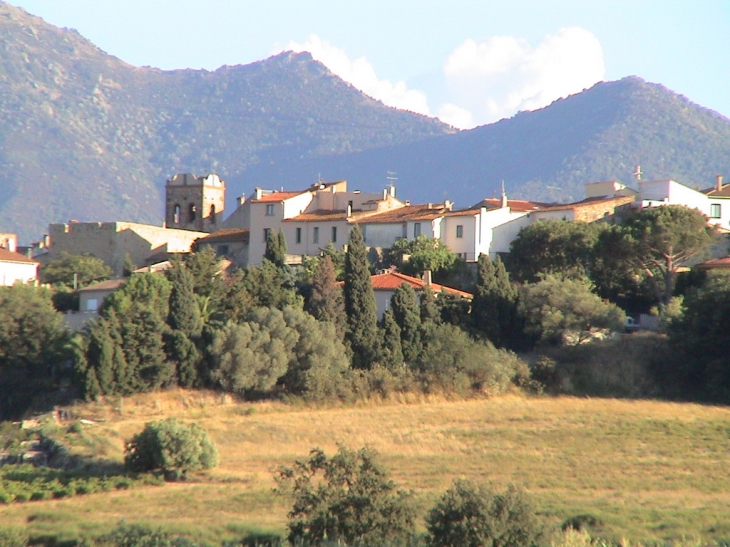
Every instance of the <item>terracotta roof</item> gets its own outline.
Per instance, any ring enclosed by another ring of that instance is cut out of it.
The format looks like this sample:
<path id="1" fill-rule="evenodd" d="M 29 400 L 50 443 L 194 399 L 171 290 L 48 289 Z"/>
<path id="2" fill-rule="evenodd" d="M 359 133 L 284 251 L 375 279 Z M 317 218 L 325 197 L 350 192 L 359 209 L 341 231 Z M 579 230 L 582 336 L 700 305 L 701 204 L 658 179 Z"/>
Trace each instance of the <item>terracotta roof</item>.
<path id="1" fill-rule="evenodd" d="M 445 216 L 451 217 L 466 216 L 474 216 L 479 214 L 479 210 L 475 209 L 463 209 L 461 210 L 446 212 Z"/>
<path id="2" fill-rule="evenodd" d="M 506 201 L 511 210 L 518 212 L 526 212 L 536 210 L 542 207 L 548 206 L 553 204 L 540 203 L 523 200 L 512 200 L 514 199 Z M 487 198 L 472 206 L 473 209 L 484 207 L 488 209 L 501 208 L 501 198 Z"/>
<path id="3" fill-rule="evenodd" d="M 35 264 L 39 264 L 38 262 L 23 255 L 19 253 L 10 251 L 0 247 L 0 262 L 30 263 Z"/>
<path id="4" fill-rule="evenodd" d="M 432 220 L 441 216 L 449 212 L 449 209 L 445 208 L 443 204 L 417 204 L 415 205 L 407 205 L 393 209 L 360 217 L 354 221 L 358 223 L 381 223 L 385 224 L 390 223 L 397 223 L 411 221 Z"/>
<path id="5" fill-rule="evenodd" d="M 216 231 L 196 241 L 200 243 L 237 242 L 241 242 L 245 244 L 249 244 L 250 232 L 248 229 L 223 229 Z"/>
<path id="6" fill-rule="evenodd" d="M 421 279 L 413 277 L 397 272 L 389 272 L 391 273 L 378 274 L 371 276 L 373 290 L 394 290 L 405 283 L 410 284 L 416 290 L 422 290 L 426 287 L 426 283 Z M 435 292 L 445 292 L 471 299 L 473 295 L 469 293 L 441 285 L 432 282 L 428 287 Z"/>
<path id="7" fill-rule="evenodd" d="M 608 197 L 601 196 L 588 198 L 583 200 L 566 204 L 556 204 L 537 209 L 540 211 L 548 211 L 572 209 L 577 209 L 583 207 L 592 205 L 599 202 L 612 202 L 619 201 L 625 203 L 629 203 L 634 201 L 633 196 L 622 196 Z"/>
<path id="8" fill-rule="evenodd" d="M 77 292 L 82 292 L 105 291 L 110 290 L 112 291 L 117 289 L 126 283 L 128 279 L 114 279 L 110 280 L 104 281 L 82 288 Z"/>
<path id="9" fill-rule="evenodd" d="M 270 202 L 268 203 L 278 202 L 300 195 L 308 191 L 309 190 L 303 190 L 301 191 L 276 191 L 272 193 L 268 194 L 264 194 L 260 199 L 250 199 L 251 202 L 259 203 Z"/>
<path id="10" fill-rule="evenodd" d="M 701 191 L 711 197 L 719 197 L 723 198 L 726 197 L 730 197 L 730 184 L 723 184 L 719 192 L 715 186 L 709 189 Z"/>
<path id="11" fill-rule="evenodd" d="M 697 265 L 696 267 L 703 270 L 710 269 L 730 269 L 730 256 L 721 258 L 708 260 L 704 262 Z"/>
<path id="12" fill-rule="evenodd" d="M 301 221 L 305 222 L 314 221 L 330 221 L 347 220 L 347 215 L 345 210 L 317 210 L 310 212 L 300 214 L 290 218 L 284 219 L 285 222 L 296 221 Z M 353 211 L 353 215 L 361 213 L 358 211 Z"/>

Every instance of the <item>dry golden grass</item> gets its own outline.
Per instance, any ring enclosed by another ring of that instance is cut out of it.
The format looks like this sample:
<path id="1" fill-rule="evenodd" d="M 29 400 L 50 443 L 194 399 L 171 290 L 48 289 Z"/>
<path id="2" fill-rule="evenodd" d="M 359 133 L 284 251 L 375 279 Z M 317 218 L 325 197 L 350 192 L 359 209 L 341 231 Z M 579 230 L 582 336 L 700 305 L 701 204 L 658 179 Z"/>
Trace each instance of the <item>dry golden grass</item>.
<path id="1" fill-rule="evenodd" d="M 333 453 L 338 442 L 353 448 L 368 444 L 379 451 L 398 485 L 414 491 L 423 513 L 457 476 L 487 482 L 500 487 L 512 482 L 524 486 L 533 496 L 540 511 L 556 524 L 573 515 L 590 514 L 604 522 L 601 532 L 608 537 L 647 540 L 683 537 L 730 538 L 730 468 L 728 461 L 729 409 L 689 404 L 603 399 L 553 398 L 528 398 L 516 394 L 485 400 L 456 401 L 418 396 L 341 408 L 312 408 L 274 403 L 240 403 L 219 395 L 179 390 L 75 407 L 77 416 L 99 421 L 98 425 L 85 427 L 87 435 L 107 458 L 122 459 L 124 441 L 143 428 L 145 422 L 172 415 L 202 424 L 220 447 L 221 466 L 194 482 L 77 497 L 72 499 L 11 505 L 0 509 L 0 521 L 9 524 L 27 524 L 35 534 L 63 527 L 65 536 L 106 531 L 122 519 L 191 532 L 201 540 L 239 539 L 246 529 L 284 530 L 289 502 L 272 495 L 272 469 L 305 456 L 315 445 Z"/>

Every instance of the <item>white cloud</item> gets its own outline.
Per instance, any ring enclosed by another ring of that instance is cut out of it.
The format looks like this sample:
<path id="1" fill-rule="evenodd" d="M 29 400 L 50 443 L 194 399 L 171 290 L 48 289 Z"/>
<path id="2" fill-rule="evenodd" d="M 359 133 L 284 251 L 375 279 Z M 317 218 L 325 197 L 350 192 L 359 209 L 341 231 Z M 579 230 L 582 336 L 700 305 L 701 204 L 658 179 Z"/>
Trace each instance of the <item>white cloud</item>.
<path id="1" fill-rule="evenodd" d="M 472 115 L 469 111 L 451 103 L 447 103 L 440 106 L 438 112 L 438 118 L 444 122 L 458 128 L 471 128 L 475 126 L 474 120 Z"/>
<path id="2" fill-rule="evenodd" d="M 290 42 L 285 49 L 297 52 L 306 51 L 311 53 L 313 58 L 323 64 L 332 72 L 361 91 L 389 106 L 422 114 L 429 115 L 430 111 L 425 93 L 418 90 L 408 89 L 404 81 L 394 83 L 379 79 L 373 67 L 364 56 L 351 61 L 345 52 L 315 35 L 311 35 L 304 44 Z"/>
<path id="3" fill-rule="evenodd" d="M 573 27 L 560 29 L 556 34 L 545 37 L 542 42 L 533 48 L 525 41 L 514 37 L 493 37 L 483 43 L 467 40 L 453 51 L 446 61 L 443 70 L 452 105 L 444 105 L 439 112 L 446 116 L 453 116 L 453 106 L 457 105 L 461 112 L 449 122 L 461 128 L 472 127 L 475 122 L 479 124 L 489 123 L 512 115 L 520 110 L 534 110 L 548 105 L 556 99 L 577 93 L 603 79 L 605 74 L 605 67 L 601 45 L 593 34 L 581 28 Z M 471 125 L 465 125 L 469 118 L 466 114 L 471 114 Z"/>

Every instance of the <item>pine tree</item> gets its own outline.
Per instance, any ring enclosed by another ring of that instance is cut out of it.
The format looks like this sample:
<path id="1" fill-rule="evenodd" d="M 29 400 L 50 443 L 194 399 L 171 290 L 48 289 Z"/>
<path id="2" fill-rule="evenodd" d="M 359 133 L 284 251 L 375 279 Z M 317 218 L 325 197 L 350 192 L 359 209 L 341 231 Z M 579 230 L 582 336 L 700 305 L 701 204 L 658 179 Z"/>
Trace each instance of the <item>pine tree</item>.
<path id="1" fill-rule="evenodd" d="M 353 368 L 369 369 L 379 358 L 379 334 L 377 324 L 377 309 L 368 266 L 367 252 L 359 225 L 355 225 L 350 234 L 345 264 L 344 301 L 347 318 L 347 330 L 345 339 L 353 354 Z"/>
<path id="2" fill-rule="evenodd" d="M 310 296 L 305 309 L 318 320 L 332 323 L 335 327 L 338 338 L 343 341 L 347 321 L 345 313 L 343 293 L 342 289 L 337 283 L 334 265 L 330 256 L 324 256 L 320 261 L 312 276 L 312 287 Z"/>
<path id="3" fill-rule="evenodd" d="M 401 340 L 401 330 L 396 321 L 393 314 L 393 310 L 389 309 L 384 314 L 381 323 L 381 328 L 383 336 L 382 357 L 382 364 L 391 370 L 396 371 L 402 369 L 404 362 Z"/>
<path id="4" fill-rule="evenodd" d="M 518 327 L 518 314 L 517 310 L 518 292 L 511 284 L 505 268 L 498 256 L 493 263 L 487 255 L 481 254 L 478 263 L 477 282 L 474 297 L 472 302 L 471 321 L 474 328 L 498 347 L 510 346 L 517 343 Z"/>
<path id="5" fill-rule="evenodd" d="M 411 285 L 405 283 L 396 289 L 391 300 L 391 307 L 394 318 L 401 330 L 401 343 L 403 355 L 407 363 L 411 364 L 416 362 L 422 350 L 421 333 L 421 325 L 420 312 L 415 292 Z"/>

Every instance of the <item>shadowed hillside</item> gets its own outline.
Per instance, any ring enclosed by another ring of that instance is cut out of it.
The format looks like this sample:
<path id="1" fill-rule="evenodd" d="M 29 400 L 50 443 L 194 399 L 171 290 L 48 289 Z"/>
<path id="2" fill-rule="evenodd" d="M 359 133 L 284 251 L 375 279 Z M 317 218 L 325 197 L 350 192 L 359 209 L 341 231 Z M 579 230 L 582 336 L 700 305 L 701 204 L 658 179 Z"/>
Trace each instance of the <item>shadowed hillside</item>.
<path id="1" fill-rule="evenodd" d="M 409 144 L 336 157 L 287 162 L 274 166 L 256 166 L 250 173 L 253 178 L 269 178 L 290 182 L 296 173 L 321 173 L 327 179 L 344 178 L 361 185 L 380 178 L 385 170 L 397 171 L 399 195 L 412 199 L 437 201 L 447 197 L 463 207 L 484 198 L 496 196 L 504 179 L 509 196 L 545 200 L 582 200 L 585 182 L 617 179 L 630 184 L 637 164 L 642 167 L 645 179 L 671 178 L 692 186 L 711 187 L 716 174 L 727 173 L 730 153 L 730 120 L 695 104 L 660 85 L 648 83 L 634 76 L 614 82 L 599 83 L 590 89 L 533 112 L 521 112 L 512 118 L 452 135 Z"/>
<path id="2" fill-rule="evenodd" d="M 48 223 L 70 220 L 111 220 L 162 221 L 161 191 L 167 176 L 180 171 L 206 172 L 215 171 L 233 182 L 233 188 L 245 185 L 247 167 L 292 157 L 305 158 L 356 151 L 409 142 L 454 131 L 437 120 L 389 108 L 352 88 L 306 54 L 285 53 L 251 65 L 220 68 L 213 72 L 198 70 L 165 71 L 133 67 L 103 52 L 73 30 L 59 29 L 6 3 L 0 3 L 0 188 L 0 230 L 19 232 L 23 241 L 42 235 Z M 308 185 L 316 179 L 303 177 L 299 185 Z"/>

